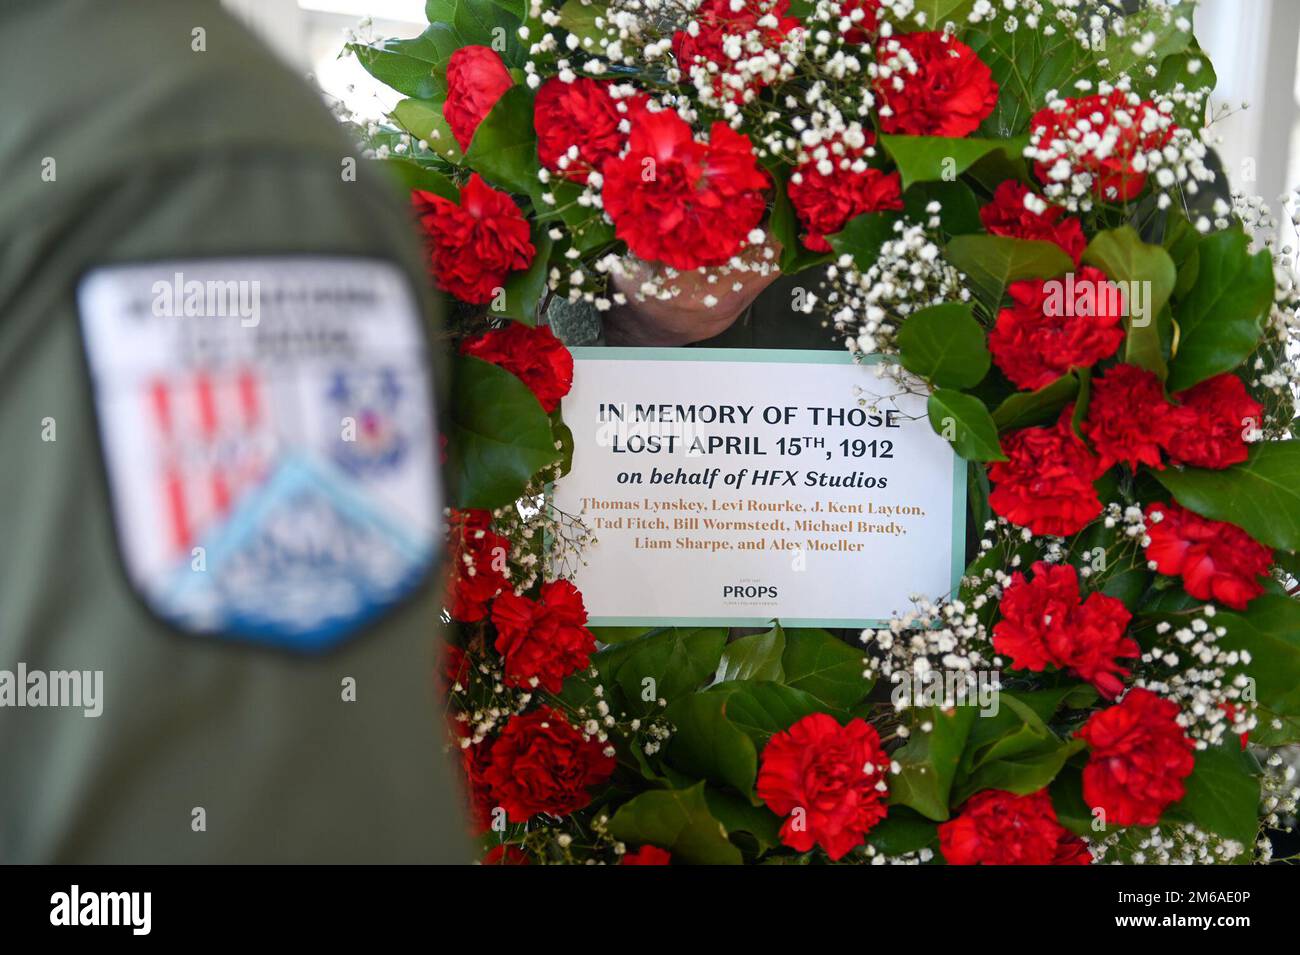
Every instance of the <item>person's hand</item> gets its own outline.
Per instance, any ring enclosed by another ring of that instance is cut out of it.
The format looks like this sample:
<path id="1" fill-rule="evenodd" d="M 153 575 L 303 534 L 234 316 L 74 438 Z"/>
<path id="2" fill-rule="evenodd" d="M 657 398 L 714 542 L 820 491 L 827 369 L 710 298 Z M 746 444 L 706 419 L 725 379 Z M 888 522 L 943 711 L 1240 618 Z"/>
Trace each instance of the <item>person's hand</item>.
<path id="1" fill-rule="evenodd" d="M 746 271 L 723 267 L 704 273 L 698 270 L 681 273 L 671 280 L 664 277 L 664 266 L 635 259 L 630 261 L 627 276 L 615 273 L 612 278 L 613 290 L 627 296 L 627 304 L 614 306 L 604 316 L 605 341 L 611 346 L 680 346 L 714 337 L 729 328 L 762 291 L 780 275 L 776 264 L 782 246 L 770 236 L 766 245 L 752 247 L 741 257 L 752 266 Z M 641 297 L 639 290 L 647 281 L 676 288 L 679 292 L 671 299 L 663 300 L 650 296 Z"/>

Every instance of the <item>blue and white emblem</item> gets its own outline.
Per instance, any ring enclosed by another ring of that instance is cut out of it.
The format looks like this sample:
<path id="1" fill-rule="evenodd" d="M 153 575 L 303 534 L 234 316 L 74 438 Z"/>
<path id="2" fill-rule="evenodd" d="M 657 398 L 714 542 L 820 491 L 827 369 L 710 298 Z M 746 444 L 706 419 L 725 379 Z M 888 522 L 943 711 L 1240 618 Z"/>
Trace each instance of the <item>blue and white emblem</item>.
<path id="1" fill-rule="evenodd" d="M 183 631 L 239 637 L 310 652 L 332 646 L 406 596 L 425 579 L 442 539 L 442 511 L 426 345 L 413 297 L 400 270 L 386 263 L 354 259 L 275 258 L 191 261 L 100 269 L 87 276 L 79 289 L 79 303 L 120 547 L 132 583 L 157 614 Z"/>
<path id="2" fill-rule="evenodd" d="M 402 406 L 407 397 L 395 368 L 381 368 L 364 374 L 352 369 L 341 368 L 334 371 L 328 397 L 352 428 L 351 440 L 340 442 L 335 451 L 335 460 L 351 474 L 389 470 L 400 466 L 407 451 L 408 440 L 402 428 Z"/>

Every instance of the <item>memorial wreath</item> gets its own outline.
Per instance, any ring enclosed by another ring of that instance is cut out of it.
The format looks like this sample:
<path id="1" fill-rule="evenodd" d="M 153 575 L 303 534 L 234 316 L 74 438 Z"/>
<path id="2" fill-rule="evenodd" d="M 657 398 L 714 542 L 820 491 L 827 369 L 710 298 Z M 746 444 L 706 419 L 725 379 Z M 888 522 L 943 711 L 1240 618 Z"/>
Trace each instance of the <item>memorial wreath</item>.
<path id="1" fill-rule="evenodd" d="M 485 860 L 500 863 L 1024 863 L 1269 861 L 1269 831 L 1290 825 L 1298 791 L 1278 747 L 1300 742 L 1300 540 L 1300 442 L 1291 437 L 1296 366 L 1287 355 L 1300 304 L 1267 207 L 1229 191 L 1214 146 L 1213 67 L 1192 36 L 1191 3 L 1053 0 L 428 0 L 429 27 L 418 38 L 350 44 L 365 69 L 403 95 L 386 122 L 355 126 L 370 152 L 402 178 L 428 241 L 432 280 L 448 295 L 456 359 L 446 450 L 452 483 L 450 621 L 440 678 Z M 888 626 L 850 635 L 780 626 L 736 638 L 722 628 L 592 628 L 571 574 L 592 539 L 579 514 L 559 513 L 546 490 L 571 469 L 573 441 L 559 410 L 573 377 L 573 358 L 547 319 L 562 307 L 600 314 L 627 304 L 612 277 L 633 278 L 631 298 L 671 300 L 686 275 L 726 291 L 741 275 L 807 273 L 791 322 L 819 323 L 854 354 L 892 357 L 874 367 L 924 385 L 931 424 L 968 463 L 968 509 L 979 539 L 958 591 L 918 601 Z M 994 673 L 997 707 L 976 706 Z"/>

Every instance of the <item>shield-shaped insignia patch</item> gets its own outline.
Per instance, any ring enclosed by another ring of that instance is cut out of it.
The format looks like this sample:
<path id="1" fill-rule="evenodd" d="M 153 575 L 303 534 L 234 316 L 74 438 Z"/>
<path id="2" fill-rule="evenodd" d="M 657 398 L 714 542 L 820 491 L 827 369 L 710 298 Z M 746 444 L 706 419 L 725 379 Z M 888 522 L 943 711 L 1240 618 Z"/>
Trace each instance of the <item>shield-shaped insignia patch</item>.
<path id="1" fill-rule="evenodd" d="M 413 296 L 402 272 L 390 263 L 351 258 L 260 258 L 171 262 L 103 268 L 88 274 L 79 287 L 79 305 L 120 549 L 131 582 L 155 613 L 184 631 L 243 637 L 304 651 L 331 647 L 414 589 L 427 574 L 441 539 L 442 510 L 427 346 Z"/>

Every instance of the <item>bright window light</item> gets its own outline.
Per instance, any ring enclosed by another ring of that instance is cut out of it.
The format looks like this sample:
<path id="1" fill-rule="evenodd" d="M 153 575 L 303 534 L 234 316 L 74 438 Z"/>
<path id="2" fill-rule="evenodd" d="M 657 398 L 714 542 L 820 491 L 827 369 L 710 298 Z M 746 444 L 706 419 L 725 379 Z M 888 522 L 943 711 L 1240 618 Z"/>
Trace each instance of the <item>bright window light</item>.
<path id="1" fill-rule="evenodd" d="M 306 10 L 360 17 L 370 16 L 376 20 L 382 19 L 418 23 L 425 22 L 425 0 L 298 0 L 298 6 Z"/>

